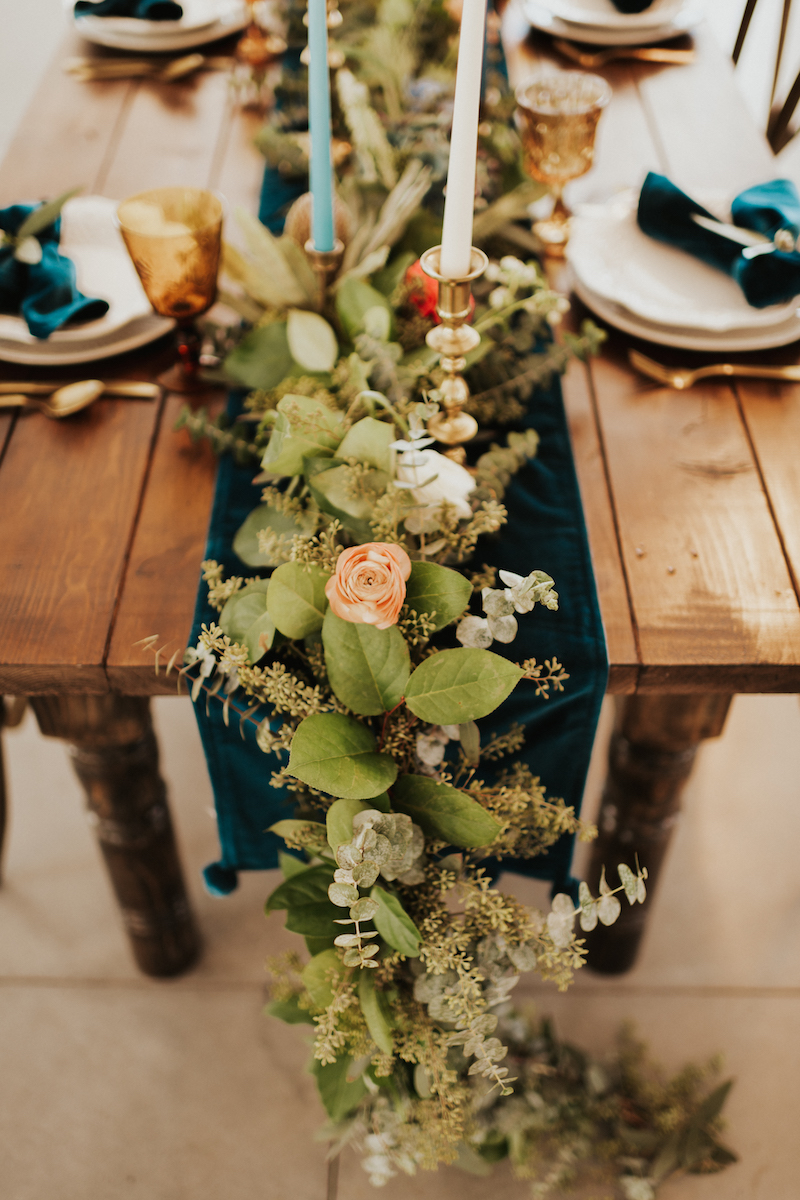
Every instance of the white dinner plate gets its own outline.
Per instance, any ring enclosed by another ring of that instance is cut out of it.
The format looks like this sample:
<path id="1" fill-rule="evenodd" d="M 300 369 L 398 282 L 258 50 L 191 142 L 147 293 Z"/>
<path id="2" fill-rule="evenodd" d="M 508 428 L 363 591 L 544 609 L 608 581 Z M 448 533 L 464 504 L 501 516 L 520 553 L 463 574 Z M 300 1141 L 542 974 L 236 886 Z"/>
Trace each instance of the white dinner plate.
<path id="1" fill-rule="evenodd" d="M 173 322 L 154 313 L 142 287 L 115 223 L 117 202 L 101 196 L 78 197 L 68 200 L 62 211 L 62 227 L 59 249 L 75 263 L 78 288 L 86 295 L 107 300 L 110 309 L 103 317 L 56 330 L 46 339 L 37 339 L 29 332 L 26 322 L 19 316 L 0 313 L 0 360 L 30 364 L 83 362 L 132 349 L 164 335 L 174 327 Z"/>
<path id="2" fill-rule="evenodd" d="M 76 348 L 81 344 L 102 341 L 153 312 L 115 223 L 116 201 L 100 196 L 77 196 L 66 202 L 62 211 L 62 224 L 59 250 L 75 264 L 78 289 L 86 296 L 105 299 L 110 308 L 103 317 L 56 330 L 44 342 L 32 336 L 23 317 L 0 313 L 0 339 L 5 344 L 12 342 L 26 347 L 55 346 Z"/>
<path id="3" fill-rule="evenodd" d="M 597 27 L 569 22 L 557 17 L 543 0 L 525 0 L 524 13 L 531 26 L 557 37 L 600 46 L 633 46 L 666 41 L 680 37 L 699 24 L 703 17 L 701 0 L 687 0 L 673 20 L 661 25 L 653 26 Z"/>
<path id="4" fill-rule="evenodd" d="M 107 336 L 77 343 L 51 342 L 51 338 L 31 344 L 0 338 L 0 361 L 36 366 L 55 366 L 93 362 L 97 360 L 108 358 L 140 347 L 158 339 L 174 328 L 174 322 L 151 312 L 146 316 L 136 319 L 121 329 Z"/>
<path id="5" fill-rule="evenodd" d="M 624 332 L 656 344 L 692 350 L 729 354 L 764 350 L 790 344 L 800 339 L 800 317 L 796 312 L 788 319 L 771 327 L 761 327 L 751 330 L 738 330 L 726 333 L 714 333 L 687 328 L 664 326 L 649 322 L 593 292 L 574 275 L 571 287 L 581 301 L 601 319 Z"/>
<path id="6" fill-rule="evenodd" d="M 96 17 L 89 15 L 73 18 L 76 31 L 88 40 L 103 46 L 142 54 L 167 52 L 188 49 L 215 41 L 246 28 L 248 21 L 247 9 L 243 0 L 181 0 L 185 16 L 178 22 L 157 22 L 126 18 Z M 64 0 L 65 7 L 71 11 L 75 10 L 73 0 Z"/>
<path id="7" fill-rule="evenodd" d="M 575 276 L 592 293 L 650 323 L 711 334 L 736 332 L 753 333 L 758 329 L 772 329 L 785 323 L 796 311 L 797 301 L 760 309 L 749 305 L 737 283 L 729 276 L 681 250 L 651 238 L 639 228 L 636 218 L 637 191 L 618 195 L 604 205 L 580 205 L 573 218 L 567 254 Z M 722 197 L 702 196 L 701 201 L 723 219 L 729 219 Z"/>
<path id="8" fill-rule="evenodd" d="M 640 12 L 628 14 L 619 11 L 611 0 L 539 0 L 559 19 L 578 25 L 588 25 L 597 28 L 631 28 L 644 29 L 654 26 L 670 25 L 679 15 L 686 0 L 653 0 L 649 7 Z"/>

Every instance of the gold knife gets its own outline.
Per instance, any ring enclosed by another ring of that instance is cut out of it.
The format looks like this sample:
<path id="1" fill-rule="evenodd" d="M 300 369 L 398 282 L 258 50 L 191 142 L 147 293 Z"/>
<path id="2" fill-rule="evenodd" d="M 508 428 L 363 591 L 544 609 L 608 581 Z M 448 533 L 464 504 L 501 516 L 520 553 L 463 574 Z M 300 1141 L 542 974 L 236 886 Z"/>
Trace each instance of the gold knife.
<path id="1" fill-rule="evenodd" d="M 160 385 L 143 381 L 111 381 L 105 385 L 103 394 L 138 399 L 156 399 L 160 394 L 161 390 Z M 66 385 L 66 381 L 56 381 L 47 383 L 23 381 L 12 381 L 10 382 L 0 382 L 0 395 L 12 395 L 20 393 L 28 395 L 49 395 L 58 388 Z"/>

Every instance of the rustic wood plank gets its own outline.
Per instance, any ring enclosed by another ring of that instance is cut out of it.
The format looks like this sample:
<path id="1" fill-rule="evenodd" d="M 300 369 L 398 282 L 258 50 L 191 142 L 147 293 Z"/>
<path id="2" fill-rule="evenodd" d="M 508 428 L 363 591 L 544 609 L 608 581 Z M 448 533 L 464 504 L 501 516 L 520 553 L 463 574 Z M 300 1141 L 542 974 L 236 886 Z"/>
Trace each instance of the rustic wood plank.
<path id="1" fill-rule="evenodd" d="M 98 175 L 135 86 L 128 81 L 99 84 L 85 84 L 63 73 L 62 64 L 66 57 L 85 52 L 85 43 L 73 35 L 60 47 L 12 141 L 0 171 L 0 204 L 5 205 L 25 199 L 50 198 L 78 185 L 89 193 L 96 187 Z"/>
<path id="2" fill-rule="evenodd" d="M 597 396 L 625 567 L 629 581 L 643 665 L 638 687 L 643 690 L 696 691 L 761 690 L 768 680 L 776 691 L 775 679 L 782 674 L 788 691 L 800 684 L 800 612 L 746 434 L 729 388 L 708 382 L 682 394 L 633 377 L 625 359 L 626 340 L 613 336 L 606 354 L 590 366 Z M 731 688 L 731 668 L 735 669 L 736 686 Z"/>
<path id="3" fill-rule="evenodd" d="M 157 438 L 153 462 L 107 656 L 107 672 L 111 687 L 133 694 L 175 693 L 175 680 L 155 676 L 152 656 L 133 644 L 153 632 L 168 646 L 165 657 L 186 646 L 196 595 L 214 489 L 217 462 L 207 445 L 191 445 L 185 433 L 175 434 L 173 427 L 181 402 L 171 396 Z M 228 204 L 228 227 L 234 206 L 241 205 L 251 212 L 256 211 L 264 162 L 251 141 L 261 122 L 250 113 L 224 114 L 219 126 L 219 141 L 209 160 L 208 186 L 220 189 Z M 218 408 L 224 400 L 221 393 L 214 399 Z"/>
<path id="4" fill-rule="evenodd" d="M 166 404 L 107 657 L 107 675 L 111 688 L 129 695 L 176 694 L 176 677 L 155 676 L 153 654 L 134 644 L 150 634 L 159 634 L 159 645 L 167 645 L 162 664 L 177 650 L 183 650 L 187 644 L 203 556 L 216 476 L 216 460 L 207 443 L 192 444 L 185 432 L 177 433 L 173 429 L 183 399 L 172 395 Z"/>
<path id="5" fill-rule="evenodd" d="M 743 418 L 754 449 L 758 465 L 780 533 L 796 593 L 800 594 L 800 483 L 800 461 L 794 449 L 800 445 L 800 386 L 762 381 L 743 381 L 744 386 L 736 385 Z M 793 357 L 797 358 L 797 348 L 793 347 Z"/>
<path id="6" fill-rule="evenodd" d="M 64 422 L 52 422 L 35 412 L 18 419 L 0 469 L 0 689 L 24 694 L 71 691 L 96 692 L 108 689 L 103 664 L 105 647 L 139 497 L 150 454 L 155 406 L 151 403 L 100 401 L 87 411 Z"/>
<path id="7" fill-rule="evenodd" d="M 164 84 L 144 80 L 139 84 L 124 126 L 100 185 L 104 194 L 119 199 L 153 187 L 182 186 L 204 187 L 208 185 L 220 129 L 225 120 L 228 97 L 228 82 L 224 72 L 210 72 L 195 76 L 184 82 Z"/>

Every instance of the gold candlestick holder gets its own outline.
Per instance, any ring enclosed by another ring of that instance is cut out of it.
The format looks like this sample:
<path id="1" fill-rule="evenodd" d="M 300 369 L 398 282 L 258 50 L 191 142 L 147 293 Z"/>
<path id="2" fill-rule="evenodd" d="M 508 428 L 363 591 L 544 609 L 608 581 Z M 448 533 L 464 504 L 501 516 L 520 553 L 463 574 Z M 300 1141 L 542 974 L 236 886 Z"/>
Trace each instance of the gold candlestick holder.
<path id="1" fill-rule="evenodd" d="M 315 274 L 317 282 L 317 310 L 321 312 L 324 309 L 328 286 L 341 269 L 345 248 L 344 244 L 339 238 L 335 238 L 333 250 L 327 251 L 316 250 L 312 237 L 304 243 L 304 251 Z"/>
<path id="2" fill-rule="evenodd" d="M 475 247 L 471 248 L 470 270 L 466 276 L 455 280 L 444 277 L 439 270 L 441 245 L 426 250 L 419 262 L 427 275 L 438 283 L 439 291 L 436 311 L 442 323 L 427 333 L 426 343 L 440 355 L 440 363 L 446 374 L 439 388 L 443 409 L 427 421 L 429 433 L 440 442 L 454 447 L 473 438 L 478 430 L 477 421 L 463 410 L 469 396 L 469 390 L 462 373 L 466 366 L 466 355 L 480 344 L 480 334 L 467 323 L 470 311 L 471 284 L 486 271 L 488 260 L 484 252 Z"/>

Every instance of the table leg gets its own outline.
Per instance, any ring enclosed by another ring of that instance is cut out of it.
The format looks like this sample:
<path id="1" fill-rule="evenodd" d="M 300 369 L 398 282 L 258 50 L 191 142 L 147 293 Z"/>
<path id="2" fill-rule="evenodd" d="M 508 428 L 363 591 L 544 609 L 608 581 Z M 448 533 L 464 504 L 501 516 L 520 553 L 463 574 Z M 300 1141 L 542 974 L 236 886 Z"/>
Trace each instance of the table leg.
<path id="1" fill-rule="evenodd" d="M 612 927 L 599 926 L 587 936 L 588 965 L 600 973 L 615 974 L 628 970 L 636 959 L 657 880 L 680 809 L 682 793 L 692 769 L 697 750 L 702 740 L 721 735 L 732 696 L 713 694 L 641 695 L 618 697 L 615 726 L 609 750 L 609 770 L 601 805 L 598 837 L 595 841 L 586 880 L 595 895 L 603 864 L 613 887 L 617 885 L 616 865 L 622 861 L 634 868 L 636 859 L 648 872 L 648 898 L 645 904 L 630 906 L 623 897 L 621 916 Z"/>
<path id="2" fill-rule="evenodd" d="M 3 699 L 0 695 L 0 885 L 2 881 L 2 874 L 3 856 L 7 818 L 7 796 L 3 756 L 2 733 L 5 711 Z"/>
<path id="3" fill-rule="evenodd" d="M 42 734 L 69 741 L 73 765 L 85 790 L 90 821 L 95 830 L 137 964 L 146 975 L 172 976 L 188 968 L 198 955 L 199 940 L 185 888 L 167 800 L 166 788 L 158 769 L 158 750 L 147 697 L 126 697 L 111 693 L 102 695 L 65 695 L 32 697 L 31 702 Z"/>

